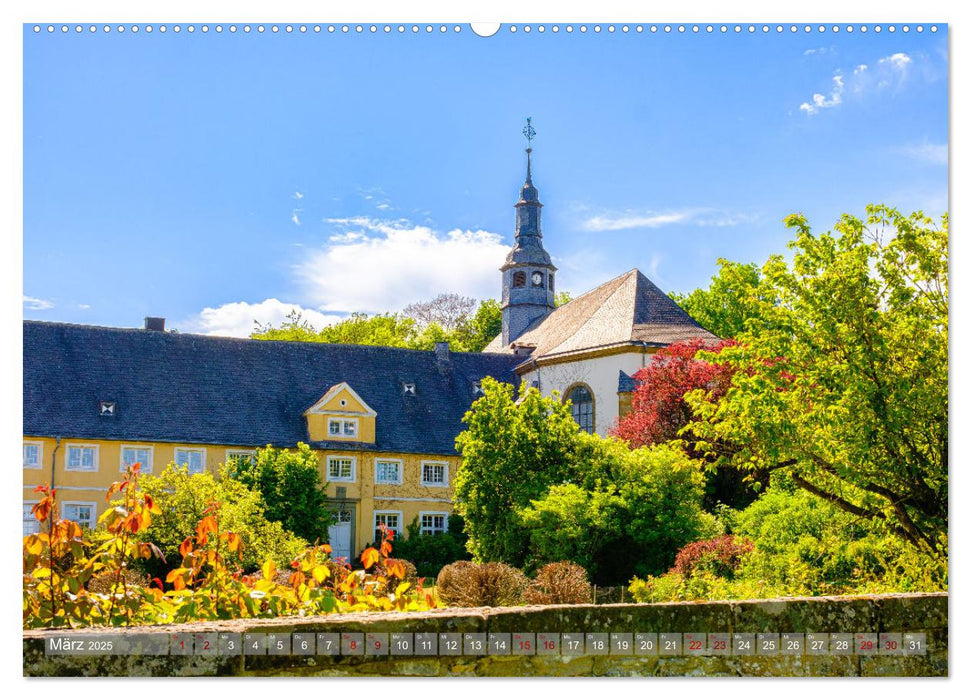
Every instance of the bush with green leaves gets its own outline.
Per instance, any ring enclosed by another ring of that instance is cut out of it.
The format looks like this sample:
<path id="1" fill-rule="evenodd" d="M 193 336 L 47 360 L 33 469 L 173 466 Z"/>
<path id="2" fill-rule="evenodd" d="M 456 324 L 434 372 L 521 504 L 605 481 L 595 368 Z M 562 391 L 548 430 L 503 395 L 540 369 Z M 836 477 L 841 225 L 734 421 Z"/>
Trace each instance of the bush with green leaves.
<path id="1" fill-rule="evenodd" d="M 263 499 L 265 516 L 268 520 L 281 523 L 284 529 L 310 542 L 326 543 L 328 539 L 328 526 L 333 515 L 327 506 L 326 484 L 322 483 L 318 457 L 307 444 L 299 443 L 296 450 L 279 449 L 271 446 L 258 450 L 253 460 L 237 459 L 227 464 L 227 473 L 233 478 L 261 494 Z"/>
<path id="2" fill-rule="evenodd" d="M 414 564 L 419 576 L 432 578 L 437 577 L 442 568 L 448 564 L 456 561 L 470 558 L 466 545 L 467 537 L 463 534 L 464 521 L 460 515 L 453 514 L 448 517 L 448 528 L 446 532 L 433 534 L 422 534 L 417 516 L 407 527 L 407 537 L 395 540 L 396 553 Z"/>
<path id="3" fill-rule="evenodd" d="M 727 519 L 736 536 L 747 538 L 754 545 L 750 551 L 741 553 L 730 573 L 713 566 L 670 571 L 666 575 L 633 580 L 630 589 L 636 600 L 647 603 L 668 600 L 728 599 L 758 597 L 832 595 L 843 594 L 947 590 L 948 581 L 946 557 L 928 554 L 895 534 L 885 524 L 861 519 L 795 486 L 784 475 L 773 477 L 771 487 L 752 505 Z"/>
<path id="4" fill-rule="evenodd" d="M 549 487 L 544 495 L 516 512 L 529 541 L 528 569 L 553 561 L 568 560 L 576 562 L 587 570 L 594 582 L 603 585 L 625 584 L 634 575 L 658 574 L 670 567 L 679 548 L 699 538 L 718 534 L 715 519 L 703 511 L 704 478 L 699 464 L 672 445 L 659 445 L 630 450 L 618 440 L 583 434 L 578 436 L 576 455 L 583 476 L 579 483 L 565 483 Z"/>
<path id="5" fill-rule="evenodd" d="M 154 517 L 145 538 L 157 545 L 166 558 L 165 570 L 173 568 L 182 559 L 179 550 L 183 540 L 194 535 L 196 524 L 206 517 L 209 506 L 218 502 L 218 518 L 224 530 L 236 532 L 245 544 L 241 565 L 244 571 L 255 571 L 267 560 L 273 561 L 279 568 L 284 568 L 309 545 L 306 541 L 286 530 L 280 523 L 269 520 L 265 514 L 265 507 L 261 494 L 228 475 L 224 468 L 217 477 L 207 472 L 190 475 L 185 467 L 170 464 L 157 476 L 147 475 L 142 478 L 142 487 L 161 509 L 161 514 Z M 156 568 L 153 575 L 160 573 Z"/>
<path id="6" fill-rule="evenodd" d="M 571 560 L 583 566 L 597 584 L 612 585 L 629 582 L 631 575 L 658 574 L 671 565 L 678 548 L 694 540 L 718 534 L 716 520 L 701 509 L 705 480 L 698 462 L 689 458 L 677 445 L 662 444 L 631 450 L 621 440 L 583 433 L 572 418 L 569 403 L 563 404 L 555 393 L 545 398 L 536 388 L 524 388 L 518 400 L 511 386 L 486 379 L 483 383 L 484 396 L 475 402 L 465 419 L 469 427 L 456 439 L 464 461 L 455 482 L 457 507 L 465 518 L 468 548 L 476 560 L 499 561 L 531 571 L 553 561 Z"/>

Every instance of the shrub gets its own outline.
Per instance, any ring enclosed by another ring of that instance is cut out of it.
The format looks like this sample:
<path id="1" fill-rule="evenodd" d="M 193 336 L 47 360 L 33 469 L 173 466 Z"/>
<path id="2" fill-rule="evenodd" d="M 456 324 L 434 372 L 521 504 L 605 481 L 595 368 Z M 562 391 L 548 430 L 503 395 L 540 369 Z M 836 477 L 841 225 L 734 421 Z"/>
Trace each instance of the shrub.
<path id="1" fill-rule="evenodd" d="M 523 604 L 523 594 L 528 585 L 528 579 L 520 570 L 498 562 L 479 564 L 467 561 L 458 561 L 443 568 L 437 579 L 436 592 L 440 601 L 452 607 L 493 607 Z"/>
<path id="2" fill-rule="evenodd" d="M 399 558 L 388 559 L 386 564 L 380 562 L 373 567 L 369 573 L 379 577 L 385 577 L 387 581 L 385 588 L 389 591 L 394 591 L 400 583 L 407 582 L 413 586 L 417 584 L 419 579 L 417 570 L 414 564 L 407 560 Z M 399 564 L 403 569 L 403 575 L 401 575 L 401 570 L 396 568 L 395 563 Z M 388 571 L 393 568 L 394 572 Z"/>
<path id="3" fill-rule="evenodd" d="M 359 569 L 334 576 L 329 545 L 319 545 L 300 552 L 291 562 L 292 572 L 283 584 L 273 560 L 265 561 L 257 574 L 243 575 L 239 569 L 247 543 L 238 533 L 225 529 L 219 503 L 208 503 L 193 533 L 177 547 L 181 563 L 167 573 L 164 582 L 155 577 L 149 585 L 131 572 L 131 564 L 138 559 L 160 556 L 158 548 L 142 539 L 155 518 L 164 514 L 153 498 L 138 487 L 138 464 L 108 489 L 108 499 L 117 492 L 118 496 L 99 518 L 98 528 L 107 532 L 96 546 L 76 522 L 57 518 L 56 490 L 42 485 L 35 490 L 44 497 L 30 510 L 41 525 L 41 532 L 23 537 L 23 628 L 177 623 L 203 620 L 270 617 L 375 610 L 417 611 L 437 607 L 431 595 L 407 581 L 404 563 L 390 558 L 392 548 L 389 534 L 385 531 L 379 548 L 368 547 L 360 557 L 365 569 L 381 566 L 388 576 L 378 576 Z M 387 589 L 390 576 L 400 581 L 393 591 Z"/>
<path id="4" fill-rule="evenodd" d="M 563 561 L 548 564 L 540 569 L 524 595 L 525 601 L 531 604 L 586 604 L 592 602 L 592 591 L 585 569 L 573 562 Z"/>
<path id="5" fill-rule="evenodd" d="M 395 542 L 396 553 L 415 564 L 419 576 L 436 577 L 444 566 L 454 561 L 471 558 L 465 547 L 467 539 L 463 532 L 464 524 L 463 518 L 456 513 L 448 516 L 448 531 L 440 534 L 422 534 L 417 516 L 407 527 L 408 537 Z"/>
<path id="6" fill-rule="evenodd" d="M 265 517 L 265 507 L 261 495 L 232 477 L 224 470 L 218 479 L 209 473 L 189 475 L 186 468 L 169 465 L 157 476 L 143 476 L 142 483 L 145 493 L 152 497 L 162 512 L 153 519 L 146 538 L 159 547 L 168 563 L 164 565 L 157 559 L 148 567 L 151 575 L 162 577 L 181 559 L 180 546 L 184 539 L 193 535 L 196 523 L 201 521 L 211 503 L 219 503 L 218 518 L 224 528 L 238 534 L 246 543 L 240 564 L 245 572 L 257 571 L 266 560 L 272 560 L 278 569 L 285 568 L 309 543 L 284 529 L 280 522 L 272 522 Z"/>
<path id="7" fill-rule="evenodd" d="M 116 586 L 122 582 L 128 587 L 148 587 L 151 583 L 148 576 L 142 572 L 132 569 L 125 568 L 121 571 L 119 575 L 109 571 L 102 571 L 91 577 L 86 586 L 87 591 L 93 593 L 110 595 Z"/>
<path id="8" fill-rule="evenodd" d="M 753 543 L 749 540 L 731 535 L 723 535 L 712 539 L 695 542 L 687 545 L 678 552 L 672 572 L 685 576 L 690 576 L 696 571 L 705 571 L 719 577 L 732 578 L 739 567 L 743 555 L 753 550 Z"/>
<path id="9" fill-rule="evenodd" d="M 284 529 L 310 542 L 328 542 L 328 525 L 333 515 L 327 507 L 326 484 L 322 484 L 318 457 L 305 443 L 298 443 L 297 451 L 268 447 L 258 450 L 254 460 L 238 459 L 226 464 L 226 474 L 262 495 L 266 520 L 280 523 Z"/>
<path id="10" fill-rule="evenodd" d="M 701 505 L 704 480 L 697 461 L 688 458 L 680 449 L 670 443 L 630 450 L 620 441 L 582 434 L 577 440 L 577 460 L 589 474 L 582 484 L 566 483 L 549 487 L 542 497 L 531 501 L 529 506 L 516 511 L 531 546 L 528 564 L 536 566 L 553 561 L 571 560 L 584 567 L 599 586 L 625 584 L 633 575 L 658 574 L 670 568 L 679 549 L 688 543 L 714 534 L 715 519 L 703 512 Z"/>

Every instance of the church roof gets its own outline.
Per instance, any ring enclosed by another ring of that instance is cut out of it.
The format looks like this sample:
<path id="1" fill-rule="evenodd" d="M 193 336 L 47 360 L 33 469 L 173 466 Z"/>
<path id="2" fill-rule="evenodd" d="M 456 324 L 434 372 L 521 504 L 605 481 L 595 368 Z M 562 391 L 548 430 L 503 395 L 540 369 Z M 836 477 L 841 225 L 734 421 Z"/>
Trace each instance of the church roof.
<path id="1" fill-rule="evenodd" d="M 702 327 L 641 272 L 634 269 L 576 298 L 537 321 L 516 339 L 515 343 L 535 347 L 531 355 L 532 359 L 625 344 L 646 344 L 652 346 L 662 346 L 694 338 L 716 343 L 718 337 Z M 512 352 L 512 348 L 502 347 L 501 338 L 497 337 L 485 348 L 486 352 Z"/>
<path id="2" fill-rule="evenodd" d="M 23 325 L 23 429 L 25 435 L 76 438 L 251 446 L 291 447 L 308 439 L 303 413 L 332 386 L 346 381 L 377 414 L 375 443 L 364 445 L 342 442 L 335 449 L 440 454 L 455 454 L 454 439 L 463 428 L 461 420 L 475 398 L 475 383 L 487 376 L 517 384 L 512 356 L 480 353 L 441 353 L 372 346 L 248 340 L 145 330 L 27 321 Z M 99 401 L 114 401 L 117 407 L 113 417 L 99 416 Z M 403 383 L 415 383 L 415 394 L 404 394 Z"/>

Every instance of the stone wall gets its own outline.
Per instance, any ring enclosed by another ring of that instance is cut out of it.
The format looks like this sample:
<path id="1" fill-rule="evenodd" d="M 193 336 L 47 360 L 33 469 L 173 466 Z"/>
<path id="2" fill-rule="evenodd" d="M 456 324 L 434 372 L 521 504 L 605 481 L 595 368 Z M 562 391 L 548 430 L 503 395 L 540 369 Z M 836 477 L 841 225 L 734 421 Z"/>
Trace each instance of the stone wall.
<path id="1" fill-rule="evenodd" d="M 308 618 L 232 621 L 134 628 L 131 632 L 238 632 L 286 633 L 305 632 L 695 632 L 849 632 L 854 633 L 917 632 L 926 634 L 927 654 L 911 656 L 858 655 L 796 656 L 484 656 L 381 657 L 275 656 L 206 657 L 202 656 L 58 656 L 44 654 L 47 631 L 23 632 L 24 676 L 608 676 L 946 676 L 948 672 L 948 598 L 946 593 L 808 598 L 723 602 L 516 607 L 508 608 L 446 609 L 420 613 L 359 613 Z M 94 639 L 119 632 L 118 628 L 77 630 L 70 633 Z"/>

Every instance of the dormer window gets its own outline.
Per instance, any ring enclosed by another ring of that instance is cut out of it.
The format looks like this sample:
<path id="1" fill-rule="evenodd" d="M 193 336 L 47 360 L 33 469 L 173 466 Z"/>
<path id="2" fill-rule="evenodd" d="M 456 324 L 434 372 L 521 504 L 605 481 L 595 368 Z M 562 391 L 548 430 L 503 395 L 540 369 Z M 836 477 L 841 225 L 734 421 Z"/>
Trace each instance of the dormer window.
<path id="1" fill-rule="evenodd" d="M 513 272 L 513 287 L 526 287 L 526 273 L 522 270 Z"/>
<path id="2" fill-rule="evenodd" d="M 473 396 L 480 396 L 484 395 L 484 391 L 482 385 L 480 381 L 476 381 L 472 383 L 472 392 Z"/>
<path id="3" fill-rule="evenodd" d="M 412 382 L 404 382 L 402 385 L 404 395 L 409 396 L 416 396 L 416 384 Z"/>
<path id="4" fill-rule="evenodd" d="M 116 403 L 113 401 L 99 401 L 99 415 L 102 417 L 114 417 L 115 413 Z"/>
<path id="5" fill-rule="evenodd" d="M 535 287 L 544 287 L 544 277 L 542 272 L 536 271 L 532 275 L 532 285 Z"/>
<path id="6" fill-rule="evenodd" d="M 331 437 L 357 437 L 358 420 L 354 419 L 330 419 L 328 422 L 328 435 Z"/>

